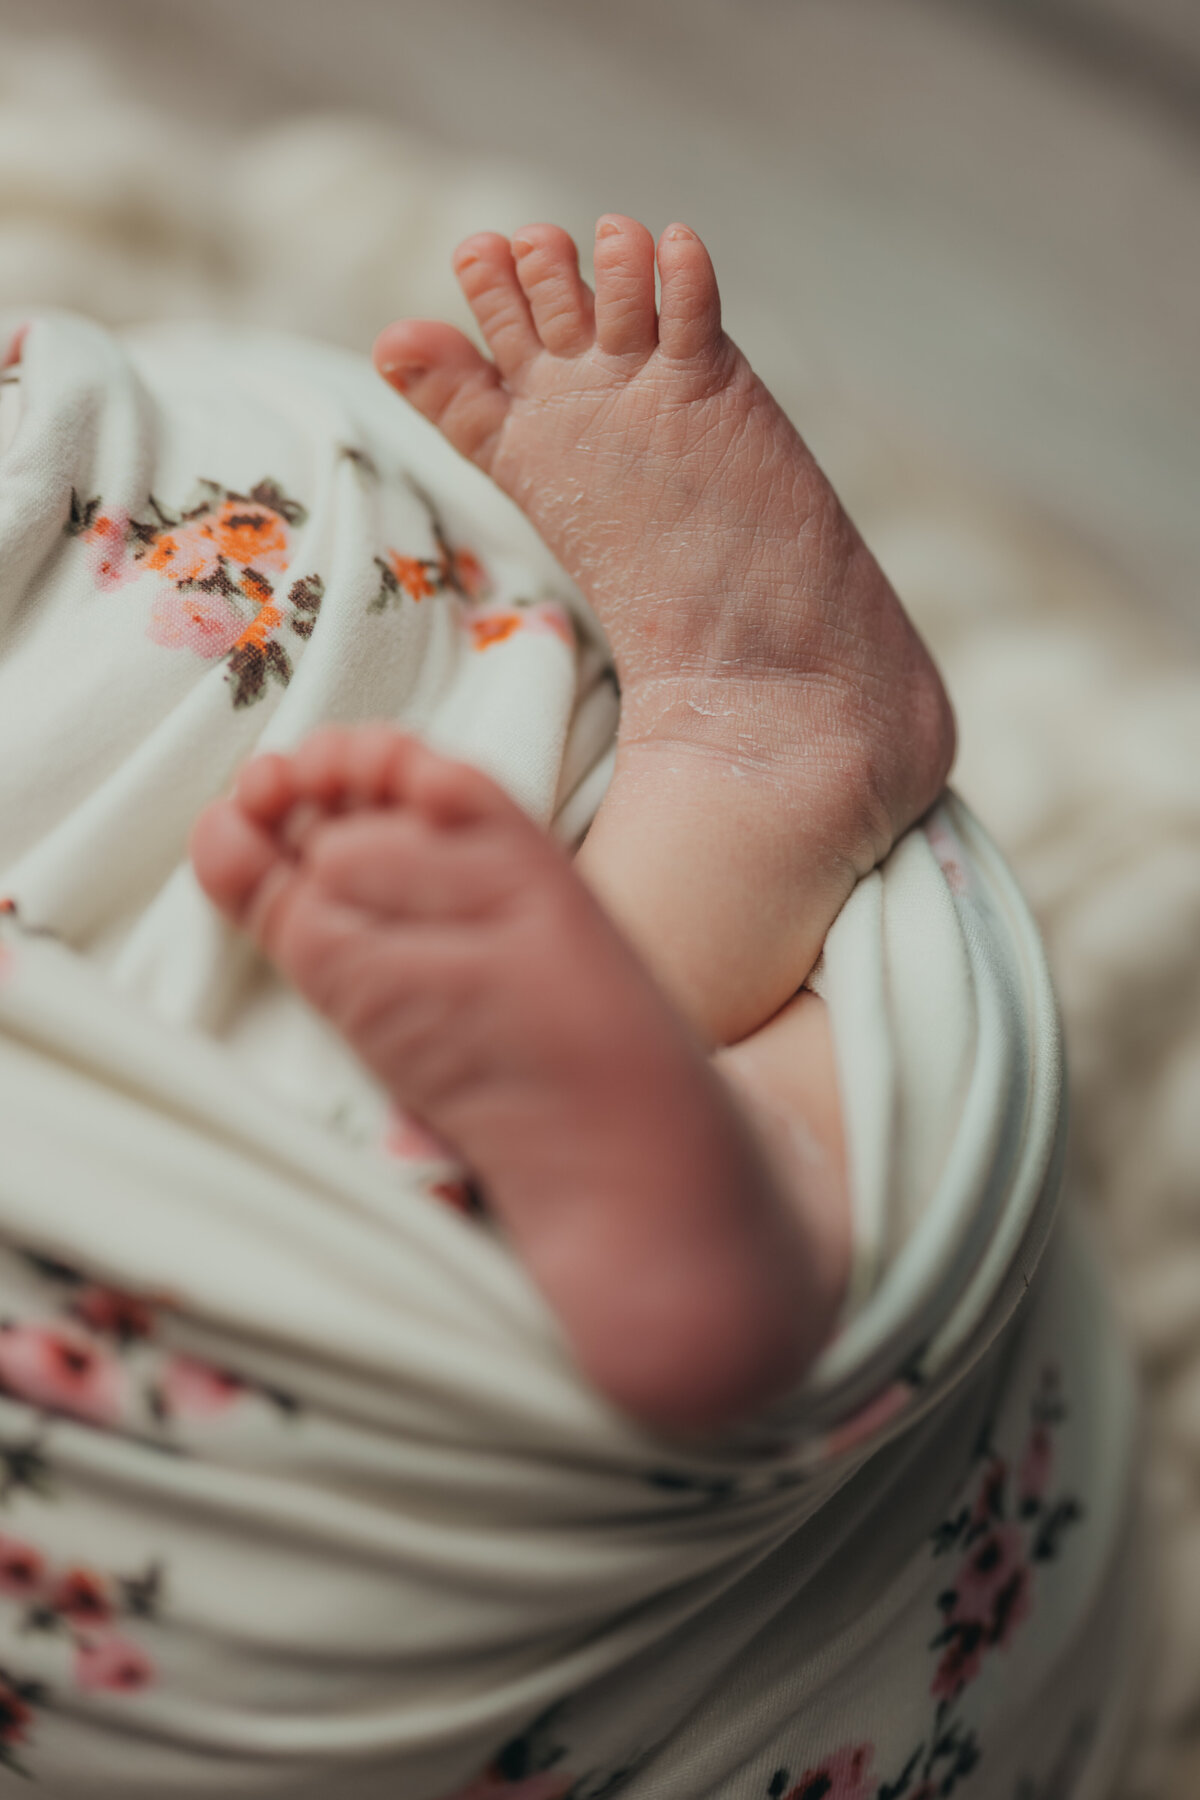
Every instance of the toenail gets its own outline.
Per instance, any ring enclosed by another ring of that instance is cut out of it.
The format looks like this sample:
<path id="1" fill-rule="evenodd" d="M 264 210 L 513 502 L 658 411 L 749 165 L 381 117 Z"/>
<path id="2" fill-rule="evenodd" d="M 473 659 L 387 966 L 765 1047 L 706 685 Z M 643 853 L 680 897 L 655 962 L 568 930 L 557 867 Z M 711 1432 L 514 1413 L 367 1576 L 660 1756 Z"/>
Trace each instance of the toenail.
<path id="1" fill-rule="evenodd" d="M 597 238 L 605 238 L 619 234 L 622 226 L 610 219 L 605 219 L 598 224 L 596 234 Z"/>
<path id="2" fill-rule="evenodd" d="M 380 373 L 391 383 L 402 388 L 427 373 L 427 365 L 410 362 L 393 362 L 380 364 Z"/>
<path id="3" fill-rule="evenodd" d="M 668 228 L 665 234 L 666 238 L 671 241 L 685 241 L 694 240 L 696 234 L 683 224 L 675 224 Z"/>
<path id="4" fill-rule="evenodd" d="M 521 236 L 514 236 L 511 241 L 514 254 L 521 255 L 527 254 L 535 247 L 531 240 Z"/>

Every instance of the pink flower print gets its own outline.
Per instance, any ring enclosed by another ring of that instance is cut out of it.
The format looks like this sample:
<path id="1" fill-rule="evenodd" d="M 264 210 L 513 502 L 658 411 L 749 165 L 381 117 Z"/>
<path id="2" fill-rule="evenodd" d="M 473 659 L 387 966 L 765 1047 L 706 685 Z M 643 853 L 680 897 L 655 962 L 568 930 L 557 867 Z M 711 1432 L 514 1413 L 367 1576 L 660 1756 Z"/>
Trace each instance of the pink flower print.
<path id="1" fill-rule="evenodd" d="M 973 1548 L 962 1565 L 955 1583 L 957 1599 L 951 1618 L 976 1620 L 988 1626 L 990 1643 L 1006 1642 L 1015 1626 L 1027 1615 L 1030 1607 L 1029 1574 L 1022 1535 L 1014 1526 L 1002 1525 L 994 1528 Z"/>
<path id="2" fill-rule="evenodd" d="M 139 1691 L 153 1682 L 155 1675 L 154 1665 L 138 1646 L 114 1634 L 106 1634 L 80 1639 L 76 1644 L 74 1674 L 77 1685 L 86 1691 L 116 1691 L 128 1693 Z"/>
<path id="3" fill-rule="evenodd" d="M 466 549 L 460 549 L 450 555 L 450 567 L 451 577 L 468 597 L 473 600 L 481 598 L 487 593 L 491 585 L 490 578 L 484 566 L 474 553 Z"/>
<path id="4" fill-rule="evenodd" d="M 245 619 L 223 595 L 190 590 L 180 592 L 170 591 L 159 598 L 152 608 L 148 635 L 153 642 L 170 649 L 187 648 L 208 661 L 227 655 L 245 628 Z"/>
<path id="5" fill-rule="evenodd" d="M 1003 1512 L 1003 1497 L 1008 1475 L 1007 1465 L 1002 1458 L 992 1455 L 984 1474 L 971 1516 L 971 1526 L 986 1526 Z"/>
<path id="6" fill-rule="evenodd" d="M 487 1774 L 446 1800 L 566 1800 L 573 1783 L 572 1778 L 549 1772 L 545 1772 L 511 1783 L 499 1775 Z"/>
<path id="7" fill-rule="evenodd" d="M 853 1746 L 845 1746 L 817 1766 L 808 1769 L 788 1792 L 785 1800 L 866 1800 L 876 1787 L 871 1773 L 875 1755 L 873 1743 L 866 1742 Z"/>
<path id="8" fill-rule="evenodd" d="M 0 1677 L 0 1745 L 10 1747 L 24 1741 L 33 1716 L 31 1708 L 19 1695 L 9 1681 Z"/>
<path id="9" fill-rule="evenodd" d="M 105 1426 L 114 1424 L 121 1414 L 125 1391 L 125 1373 L 117 1360 L 81 1333 L 65 1327 L 14 1325 L 0 1330 L 0 1384 L 8 1393 L 31 1404 Z"/>
<path id="10" fill-rule="evenodd" d="M 971 1550 L 959 1571 L 946 1617 L 945 1633 L 946 1645 L 930 1687 L 934 1698 L 951 1700 L 979 1675 L 985 1653 L 991 1648 L 1007 1646 L 1018 1626 L 1028 1617 L 1032 1607 L 1032 1580 L 1021 1533 L 1011 1525 L 994 1526 Z"/>
<path id="11" fill-rule="evenodd" d="M 970 891 L 970 878 L 961 854 L 957 839 L 937 816 L 925 822 L 925 833 L 949 888 L 955 895 L 964 896 Z"/>
<path id="12" fill-rule="evenodd" d="M 0 1594 L 27 1601 L 40 1593 L 46 1570 L 45 1557 L 34 1547 L 16 1539 L 0 1536 Z"/>
<path id="13" fill-rule="evenodd" d="M 131 555 L 128 531 L 129 515 L 123 512 L 100 514 L 83 535 L 83 541 L 88 545 L 92 575 L 95 585 L 103 591 L 115 590 L 138 578 L 142 572 L 141 564 Z"/>
<path id="14" fill-rule="evenodd" d="M 159 1384 L 162 1399 L 171 1415 L 183 1417 L 214 1417 L 226 1411 L 245 1393 L 245 1383 L 240 1377 L 188 1356 L 174 1356 L 167 1362 Z"/>
<path id="15" fill-rule="evenodd" d="M 150 1337 L 154 1328 L 154 1313 L 150 1304 L 139 1296 L 99 1285 L 88 1285 L 80 1289 L 71 1301 L 70 1311 L 93 1332 L 116 1337 L 123 1344 Z"/>
<path id="16" fill-rule="evenodd" d="M 1034 1506 L 1042 1500 L 1048 1488 L 1053 1466 L 1053 1443 L 1049 1429 L 1043 1424 L 1037 1423 L 1032 1428 L 1021 1463 L 1018 1476 L 1018 1492 L 1021 1503 Z"/>
<path id="17" fill-rule="evenodd" d="M 575 646 L 575 634 L 566 608 L 557 602 L 547 601 L 537 603 L 525 612 L 525 628 L 531 632 L 556 636 L 572 650 Z"/>
<path id="18" fill-rule="evenodd" d="M 55 1581 L 48 1596 L 48 1604 L 62 1617 L 79 1626 L 94 1626 L 107 1624 L 113 1616 L 113 1601 L 108 1585 L 102 1577 L 84 1568 L 73 1568 L 68 1570 Z"/>
<path id="19" fill-rule="evenodd" d="M 26 323 L 17 328 L 10 340 L 0 364 L 0 369 L 5 369 L 17 366 L 21 361 L 24 343 L 30 326 Z"/>
<path id="20" fill-rule="evenodd" d="M 931 1695 L 938 1700 L 953 1701 L 969 1683 L 976 1679 L 981 1671 L 986 1645 L 985 1627 L 977 1621 L 961 1621 L 953 1629 L 953 1635 L 938 1664 L 930 1689 Z"/>

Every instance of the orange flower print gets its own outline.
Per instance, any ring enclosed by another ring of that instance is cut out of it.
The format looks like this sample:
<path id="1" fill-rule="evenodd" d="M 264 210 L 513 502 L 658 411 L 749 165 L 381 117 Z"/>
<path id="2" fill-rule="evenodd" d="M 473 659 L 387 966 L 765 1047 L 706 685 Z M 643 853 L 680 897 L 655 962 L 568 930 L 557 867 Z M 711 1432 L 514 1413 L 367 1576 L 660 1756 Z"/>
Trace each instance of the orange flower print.
<path id="1" fill-rule="evenodd" d="M 283 623 L 283 613 L 272 602 L 272 591 L 265 579 L 255 571 L 246 570 L 239 585 L 248 598 L 259 607 L 254 617 L 238 636 L 235 648 L 253 646 L 260 649 L 264 648 L 273 631 Z"/>
<path id="2" fill-rule="evenodd" d="M 389 547 L 385 556 L 374 558 L 380 573 L 380 585 L 369 607 L 369 611 L 383 613 L 403 596 L 418 602 L 450 588 L 462 601 L 476 601 L 485 595 L 491 586 L 490 578 L 480 559 L 467 549 L 451 550 L 439 521 L 434 517 L 432 521 L 437 553 L 434 557 L 417 557 Z"/>
<path id="3" fill-rule="evenodd" d="M 155 1669 L 150 1659 L 137 1645 L 114 1634 L 105 1634 L 83 1638 L 76 1643 L 74 1670 L 76 1685 L 86 1691 L 117 1691 L 129 1693 L 143 1689 L 155 1679 Z"/>
<path id="4" fill-rule="evenodd" d="M 466 626 L 476 650 L 483 650 L 504 641 L 520 629 L 523 622 L 520 614 L 513 610 L 483 616 L 467 617 Z"/>
<path id="5" fill-rule="evenodd" d="M 145 569 L 159 573 L 175 584 L 200 582 L 209 579 L 218 571 L 220 555 L 211 526 L 206 527 L 202 521 L 195 521 L 172 530 L 164 530 L 153 539 L 140 560 Z"/>
<path id="6" fill-rule="evenodd" d="M 0 1387 L 19 1400 L 101 1426 L 114 1425 L 120 1417 L 126 1395 L 125 1371 L 117 1360 L 78 1331 L 62 1326 L 10 1325 L 0 1329 Z"/>
<path id="7" fill-rule="evenodd" d="M 214 519 L 207 520 L 201 530 L 215 542 L 220 555 L 241 566 L 282 571 L 288 566 L 290 535 L 287 522 L 276 509 L 266 506 L 249 506 L 240 499 L 225 500 Z"/>
<path id="8" fill-rule="evenodd" d="M 429 575 L 427 564 L 416 558 L 403 555 L 393 550 L 388 553 L 388 564 L 399 585 L 410 598 L 416 601 L 432 596 L 437 590 Z"/>
<path id="9" fill-rule="evenodd" d="M 574 632 L 565 609 L 556 602 L 545 601 L 495 611 L 464 614 L 464 624 L 477 650 L 484 650 L 504 641 L 520 630 L 535 635 L 552 635 L 573 650 L 575 642 Z"/>
<path id="10" fill-rule="evenodd" d="M 290 534 L 287 520 L 272 506 L 253 502 L 241 496 L 229 496 L 218 505 L 188 514 L 178 525 L 155 531 L 141 558 L 145 567 L 163 574 L 175 583 L 204 581 L 214 576 L 223 560 L 242 568 L 281 570 L 287 568 Z"/>

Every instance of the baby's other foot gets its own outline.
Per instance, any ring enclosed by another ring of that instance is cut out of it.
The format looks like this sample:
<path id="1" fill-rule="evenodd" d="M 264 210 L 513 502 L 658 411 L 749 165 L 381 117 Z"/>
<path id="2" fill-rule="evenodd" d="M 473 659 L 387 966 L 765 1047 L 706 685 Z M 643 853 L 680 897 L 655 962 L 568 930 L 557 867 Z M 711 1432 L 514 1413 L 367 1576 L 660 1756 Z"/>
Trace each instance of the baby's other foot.
<path id="1" fill-rule="evenodd" d="M 565 1327 L 584 1372 L 616 1403 L 653 1424 L 680 1429 L 720 1424 L 795 1380 L 828 1333 L 844 1281 L 844 1250 L 835 1220 L 811 1217 L 776 1183 L 744 1119 L 695 1040 L 559 850 L 489 778 L 385 727 L 321 732 L 290 757 L 262 757 L 243 770 L 233 797 L 206 809 L 193 833 L 194 868 L 207 893 L 334 1025 L 403 1107 L 422 1119 L 463 1158 Z"/>
<path id="2" fill-rule="evenodd" d="M 594 297 L 580 276 L 574 242 L 558 227 L 537 224 L 508 238 L 483 233 L 460 246 L 455 267 L 494 360 L 449 326 L 413 320 L 388 327 L 375 348 L 380 371 L 516 500 L 594 605 L 612 643 L 623 695 L 616 776 L 583 854 L 583 868 L 693 1021 L 717 1041 L 730 1042 L 764 1021 L 804 979 L 849 888 L 938 796 L 953 754 L 953 724 L 941 681 L 902 608 L 798 434 L 722 328 L 716 279 L 704 244 L 684 225 L 669 226 L 657 243 L 636 221 L 610 214 L 596 228 Z"/>

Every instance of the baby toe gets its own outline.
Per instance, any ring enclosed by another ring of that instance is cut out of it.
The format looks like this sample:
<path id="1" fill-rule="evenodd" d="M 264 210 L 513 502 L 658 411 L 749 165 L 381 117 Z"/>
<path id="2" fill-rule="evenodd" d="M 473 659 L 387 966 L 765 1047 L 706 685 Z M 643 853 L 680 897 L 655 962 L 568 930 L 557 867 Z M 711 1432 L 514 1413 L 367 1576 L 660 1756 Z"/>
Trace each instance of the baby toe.
<path id="1" fill-rule="evenodd" d="M 685 359 L 712 352 L 721 342 L 721 314 L 719 293 L 711 259 L 703 243 L 688 227 L 678 224 L 668 227 L 658 242 L 657 259 L 661 282 L 658 334 L 659 347 L 669 356 Z"/>
<path id="2" fill-rule="evenodd" d="M 252 820 L 265 827 L 273 827 L 281 821 L 296 798 L 290 759 L 278 753 L 267 753 L 254 758 L 239 771 L 234 788 L 234 798 Z"/>
<path id="3" fill-rule="evenodd" d="M 465 241 L 455 253 L 454 268 L 460 285 L 504 379 L 515 378 L 542 347 L 529 306 L 518 279 L 510 241 L 496 233 L 482 233 Z"/>
<path id="4" fill-rule="evenodd" d="M 529 303 L 534 323 L 545 348 L 555 355 L 572 356 L 589 348 L 594 338 L 593 295 L 580 276 L 576 245 L 568 233 L 555 225 L 530 225 L 514 235 L 512 245 L 518 278 Z"/>
<path id="5" fill-rule="evenodd" d="M 343 790 L 346 803 L 354 807 L 373 808 L 397 797 L 395 783 L 398 770 L 403 761 L 405 736 L 392 725 L 381 722 L 359 727 L 349 733 L 344 749 Z"/>
<path id="6" fill-rule="evenodd" d="M 499 430 L 510 404 L 498 371 L 458 329 L 438 321 L 406 320 L 388 326 L 375 343 L 374 359 L 378 372 L 445 435 L 455 449 L 470 459 L 486 463 L 486 446 Z"/>
<path id="7" fill-rule="evenodd" d="M 295 801 L 335 811 L 346 803 L 352 761 L 354 732 L 350 728 L 331 726 L 316 730 L 300 744 L 290 759 Z"/>
<path id="8" fill-rule="evenodd" d="M 654 240 L 644 226 L 630 218 L 612 214 L 604 216 L 597 225 L 594 259 L 596 281 L 595 308 L 596 343 L 603 352 L 620 356 L 648 356 L 657 345 Z"/>
<path id="9" fill-rule="evenodd" d="M 207 896 L 233 923 L 244 924 L 255 909 L 258 896 L 282 863 L 280 849 L 272 834 L 251 818 L 240 804 L 222 799 L 205 808 L 194 825 L 188 847 L 196 877 Z"/>

